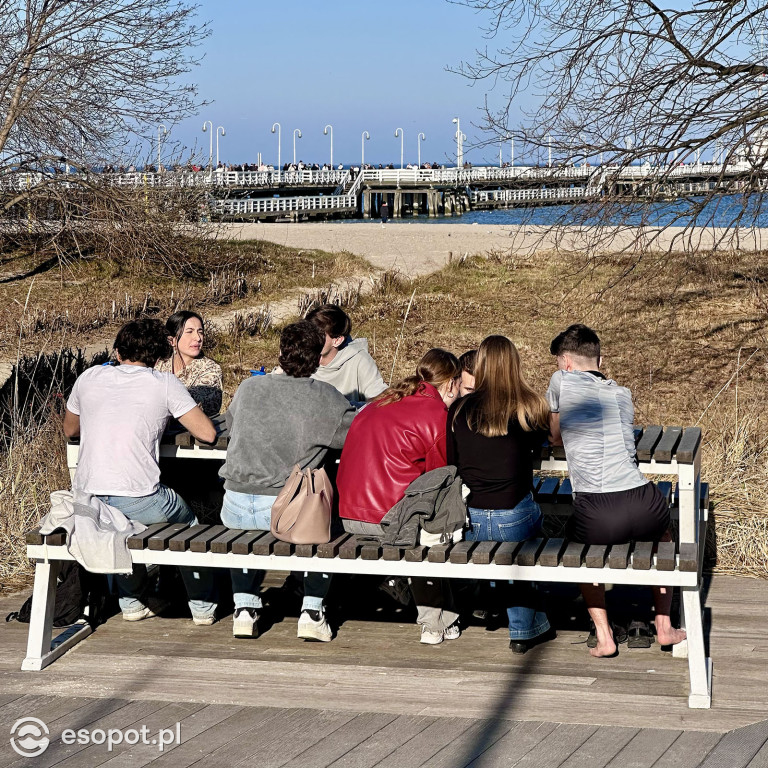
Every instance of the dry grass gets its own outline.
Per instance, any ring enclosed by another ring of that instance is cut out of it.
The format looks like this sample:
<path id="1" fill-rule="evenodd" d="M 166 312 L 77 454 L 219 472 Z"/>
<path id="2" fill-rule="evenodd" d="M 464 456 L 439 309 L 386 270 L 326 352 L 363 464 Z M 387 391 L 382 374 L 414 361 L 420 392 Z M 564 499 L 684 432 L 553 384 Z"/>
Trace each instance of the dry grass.
<path id="1" fill-rule="evenodd" d="M 584 261 L 578 254 L 558 255 L 550 253 L 516 260 L 497 253 L 487 260 L 471 257 L 456 259 L 441 272 L 412 281 L 390 272 L 380 277 L 369 293 L 359 292 L 347 304 L 356 336 L 365 336 L 384 375 L 388 377 L 399 342 L 394 378 L 410 374 L 418 358 L 431 346 L 442 346 L 459 353 L 473 347 L 488 333 L 506 333 L 519 347 L 529 381 L 543 392 L 553 369 L 548 343 L 567 324 L 584 321 L 597 329 L 603 340 L 606 373 L 633 390 L 637 424 L 700 424 L 704 431 L 703 476 L 710 483 L 712 507 L 709 548 L 712 567 L 730 573 L 768 577 L 768 417 L 764 416 L 766 330 L 768 321 L 768 269 L 762 254 L 704 254 L 635 263 L 617 256 Z M 20 538 L 25 528 L 45 510 L 47 490 L 66 482 L 63 453 L 57 447 L 51 456 L 32 442 L 27 446 L 16 441 L 0 458 L 3 580 L 25 570 Z M 319 297 L 333 279 L 362 273 L 364 265 L 352 256 L 286 251 L 264 243 L 217 244 L 216 268 L 238 264 L 232 275 L 243 274 L 249 287 L 260 281 L 259 297 L 285 297 L 287 288 L 313 286 Z M 225 368 L 225 403 L 251 368 L 276 365 L 278 334 L 261 316 L 249 317 L 244 313 L 230 332 L 218 333 L 210 351 Z M 84 292 L 102 295 L 106 301 L 125 292 L 120 276 L 106 285 L 94 286 L 90 280 L 118 268 L 113 265 L 97 267 L 90 261 L 83 268 L 77 288 L 60 276 L 61 294 L 50 298 L 50 307 L 60 312 Z M 63 442 L 51 425 L 41 446 L 60 446 Z M 193 286 L 195 297 L 205 295 L 206 282 Z M 39 341 L 56 335 L 50 331 L 29 337 Z M 5 322 L 20 323 L 5 306 Z M 249 299 L 235 298 L 230 306 L 236 310 Z M 11 487 L 13 476 L 32 488 Z M 150 277 L 129 275 L 134 285 Z M 15 286 L 20 295 L 30 281 Z M 263 259 L 261 272 L 254 264 Z"/>

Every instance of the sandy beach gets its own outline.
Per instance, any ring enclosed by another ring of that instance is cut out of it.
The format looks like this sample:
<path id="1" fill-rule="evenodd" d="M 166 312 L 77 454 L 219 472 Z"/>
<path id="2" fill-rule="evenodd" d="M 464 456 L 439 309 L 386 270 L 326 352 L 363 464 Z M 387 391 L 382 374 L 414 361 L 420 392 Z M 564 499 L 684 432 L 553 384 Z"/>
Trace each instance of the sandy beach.
<path id="1" fill-rule="evenodd" d="M 640 229 L 632 227 L 614 228 L 573 228 L 557 230 L 545 227 L 468 224 L 457 222 L 432 224 L 391 221 L 384 225 L 377 221 L 364 222 L 272 223 L 225 224 L 217 231 L 220 238 L 250 240 L 265 240 L 293 248 L 317 249 L 332 252 L 347 251 L 365 258 L 379 270 L 396 269 L 409 276 L 429 273 L 441 268 L 453 257 L 500 252 L 528 255 L 534 252 L 556 250 L 577 251 L 589 248 L 602 252 L 650 250 L 704 251 L 714 249 L 761 250 L 768 241 L 768 229 L 752 230 L 701 228 Z"/>

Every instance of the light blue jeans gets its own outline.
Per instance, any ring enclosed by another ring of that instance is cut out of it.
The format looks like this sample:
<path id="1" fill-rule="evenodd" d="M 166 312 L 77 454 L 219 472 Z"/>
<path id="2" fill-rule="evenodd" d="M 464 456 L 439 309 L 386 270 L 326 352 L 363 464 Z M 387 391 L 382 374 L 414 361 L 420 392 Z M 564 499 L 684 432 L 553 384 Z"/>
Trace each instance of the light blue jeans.
<path id="1" fill-rule="evenodd" d="M 271 508 L 277 496 L 255 495 L 226 490 L 224 497 L 221 514 L 222 524 L 230 528 L 248 530 L 270 530 L 271 516 Z M 265 571 L 250 569 L 230 569 L 235 609 L 242 608 L 253 608 L 260 611 L 263 607 L 259 592 L 265 575 Z M 301 610 L 321 610 L 331 582 L 330 575 L 313 572 L 304 572 L 304 596 Z"/>
<path id="2" fill-rule="evenodd" d="M 155 493 L 147 496 L 137 497 L 102 495 L 98 497 L 108 504 L 118 509 L 128 518 L 146 525 L 165 522 L 195 524 L 196 518 L 184 500 L 172 489 L 161 484 Z M 193 617 L 203 619 L 214 615 L 217 607 L 214 580 L 209 570 L 187 567 L 179 567 L 186 588 L 190 609 Z M 139 612 L 145 607 L 142 601 L 148 585 L 147 569 L 145 565 L 135 565 L 131 575 L 119 575 L 115 577 L 118 590 L 121 611 L 126 614 Z"/>
<path id="3" fill-rule="evenodd" d="M 470 528 L 465 533 L 465 539 L 473 541 L 524 541 L 537 535 L 541 529 L 542 512 L 530 493 L 512 509 L 503 509 L 491 510 L 469 507 Z M 537 637 L 550 629 L 550 625 L 546 615 L 539 607 L 538 592 L 530 582 L 510 583 L 508 602 L 514 603 L 507 608 L 510 639 L 515 640 L 525 640 Z M 496 588 L 496 582 L 490 582 L 491 588 Z"/>

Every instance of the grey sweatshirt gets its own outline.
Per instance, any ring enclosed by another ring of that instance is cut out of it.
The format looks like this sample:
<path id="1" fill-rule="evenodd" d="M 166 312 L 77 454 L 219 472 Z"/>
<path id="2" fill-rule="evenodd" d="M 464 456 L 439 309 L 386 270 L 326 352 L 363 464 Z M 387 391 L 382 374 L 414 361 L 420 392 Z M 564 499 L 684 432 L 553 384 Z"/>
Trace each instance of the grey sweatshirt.
<path id="1" fill-rule="evenodd" d="M 328 449 L 341 449 L 355 412 L 349 402 L 329 384 L 308 378 L 295 378 L 285 375 L 266 375 L 247 379 L 240 384 L 226 414 L 226 420 L 230 435 L 226 461 L 219 473 L 227 490 L 257 495 L 278 495 L 296 463 L 302 468 L 316 468 L 322 463 Z"/>
<path id="2" fill-rule="evenodd" d="M 338 352 L 334 359 L 327 366 L 320 365 L 311 378 L 329 383 L 353 403 L 367 401 L 384 391 L 387 387 L 374 360 L 368 352 L 368 342 L 364 337 L 348 341 Z"/>

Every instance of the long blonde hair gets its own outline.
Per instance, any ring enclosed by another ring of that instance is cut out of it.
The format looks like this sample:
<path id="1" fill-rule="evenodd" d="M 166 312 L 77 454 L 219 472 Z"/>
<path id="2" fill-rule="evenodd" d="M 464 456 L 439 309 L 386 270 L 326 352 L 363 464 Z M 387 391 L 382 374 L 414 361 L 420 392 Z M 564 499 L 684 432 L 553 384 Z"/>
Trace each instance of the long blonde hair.
<path id="1" fill-rule="evenodd" d="M 381 394 L 371 401 L 379 405 L 385 405 L 399 401 L 406 397 L 414 394 L 426 383 L 438 388 L 448 381 L 458 378 L 461 374 L 461 368 L 457 357 L 446 350 L 439 348 L 433 348 L 428 351 L 417 364 L 416 373 L 391 386 Z"/>
<path id="2" fill-rule="evenodd" d="M 502 436 L 507 434 L 510 420 L 514 415 L 524 431 L 547 428 L 550 411 L 545 399 L 531 388 L 522 375 L 519 354 L 514 344 L 505 336 L 493 335 L 483 340 L 479 346 L 475 366 L 475 391 L 461 401 L 454 414 L 454 422 L 459 413 L 463 411 L 470 429 L 486 437 Z"/>

